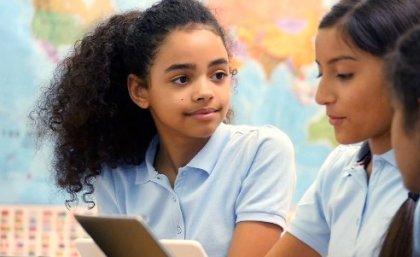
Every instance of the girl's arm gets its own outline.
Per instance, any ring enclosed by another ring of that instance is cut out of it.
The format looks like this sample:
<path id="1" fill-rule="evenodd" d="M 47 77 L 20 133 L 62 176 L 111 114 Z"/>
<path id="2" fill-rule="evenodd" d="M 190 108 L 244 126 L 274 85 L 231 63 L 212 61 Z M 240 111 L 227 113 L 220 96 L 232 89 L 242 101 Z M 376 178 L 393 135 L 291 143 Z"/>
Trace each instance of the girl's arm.
<path id="1" fill-rule="evenodd" d="M 271 223 L 252 221 L 242 221 L 237 224 L 235 230 L 233 238 L 231 244 L 229 252 L 228 257 L 262 257 L 266 254 L 279 238 L 282 231 L 282 228 L 277 225 Z"/>
<path id="2" fill-rule="evenodd" d="M 289 233 L 287 233 L 282 237 L 278 241 L 265 257 L 321 257 L 321 255 L 309 246 L 300 240 Z"/>
<path id="3" fill-rule="evenodd" d="M 294 151 L 293 146 L 289 138 L 285 134 L 275 127 L 267 126 L 254 131 L 247 137 L 240 141 L 245 142 L 245 146 L 240 145 L 244 161 L 248 161 L 249 165 L 248 171 L 242 180 L 240 191 L 237 197 L 235 208 L 235 215 L 236 223 L 230 246 L 228 253 L 228 257 L 263 257 L 279 239 L 282 232 L 282 227 L 286 226 L 295 185 L 296 173 L 295 174 Z"/>

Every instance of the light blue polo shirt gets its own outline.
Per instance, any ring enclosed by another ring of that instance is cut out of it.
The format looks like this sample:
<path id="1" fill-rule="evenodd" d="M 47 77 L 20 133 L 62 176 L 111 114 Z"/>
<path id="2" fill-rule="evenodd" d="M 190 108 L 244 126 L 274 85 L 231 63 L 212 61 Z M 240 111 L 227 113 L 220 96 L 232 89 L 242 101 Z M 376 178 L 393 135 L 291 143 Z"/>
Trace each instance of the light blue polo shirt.
<path id="1" fill-rule="evenodd" d="M 138 166 L 125 166 L 114 169 L 104 168 L 101 175 L 97 177 L 95 185 L 95 195 L 99 213 L 117 215 L 141 215 L 158 239 L 192 239 L 200 241 L 210 257 L 226 257 L 237 221 L 262 221 L 285 227 L 295 185 L 295 175 L 294 152 L 292 144 L 288 137 L 278 129 L 270 126 L 263 127 L 237 126 L 221 124 L 201 151 L 184 167 L 180 168 L 173 189 L 165 175 L 160 174 L 153 168 L 153 162 L 159 141 L 157 137 L 150 144 L 146 154 L 145 162 Z"/>
<path id="2" fill-rule="evenodd" d="M 401 205 L 407 198 L 408 191 L 404 188 L 401 176 L 396 166 L 393 149 L 381 155 L 372 155 L 372 172 L 368 181 L 366 172 L 360 161 L 362 153 L 369 152 L 366 144 L 361 148 L 361 144 L 353 145 L 339 146 L 330 154 L 324 163 L 317 178 L 299 202 L 296 215 L 292 222 L 289 232 L 311 247 L 323 256 L 334 257 L 373 257 L 379 254 L 384 235 L 392 218 Z"/>
<path id="3" fill-rule="evenodd" d="M 413 256 L 416 257 L 420 257 L 420 199 L 418 199 L 416 208 L 414 220 L 413 237 L 414 241 L 413 246 Z"/>

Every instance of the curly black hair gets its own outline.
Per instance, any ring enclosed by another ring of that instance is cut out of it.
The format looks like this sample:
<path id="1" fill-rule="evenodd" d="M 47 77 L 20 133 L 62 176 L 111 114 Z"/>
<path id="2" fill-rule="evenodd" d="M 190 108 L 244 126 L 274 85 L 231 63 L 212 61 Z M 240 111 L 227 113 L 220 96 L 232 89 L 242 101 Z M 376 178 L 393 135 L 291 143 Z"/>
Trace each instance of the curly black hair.
<path id="1" fill-rule="evenodd" d="M 74 46 L 74 50 L 57 68 L 49 86 L 43 92 L 30 116 L 39 140 L 52 139 L 54 146 L 54 159 L 53 168 L 57 185 L 68 192 L 71 197 L 65 201 L 69 208 L 72 202 L 77 202 L 79 193 L 83 193 L 82 200 L 94 207 L 94 202 L 90 196 L 94 192 L 93 181 L 95 176 L 99 175 L 104 165 L 113 168 L 123 164 L 137 165 L 143 162 L 147 146 L 157 131 L 150 112 L 135 105 L 129 97 L 127 86 L 127 78 L 129 74 L 135 74 L 144 81 L 148 81 L 149 71 L 159 47 L 170 32 L 187 26 L 204 25 L 221 37 L 228 51 L 225 33 L 212 13 L 202 4 L 195 0 L 162 0 L 143 12 L 133 11 L 114 15 L 99 25 Z"/>

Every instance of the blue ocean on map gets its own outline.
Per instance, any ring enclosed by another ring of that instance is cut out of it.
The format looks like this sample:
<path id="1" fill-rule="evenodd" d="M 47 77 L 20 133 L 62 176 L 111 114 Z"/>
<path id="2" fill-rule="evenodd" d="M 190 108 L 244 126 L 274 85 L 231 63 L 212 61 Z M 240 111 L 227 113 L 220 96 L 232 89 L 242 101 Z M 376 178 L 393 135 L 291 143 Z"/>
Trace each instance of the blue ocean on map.
<path id="1" fill-rule="evenodd" d="M 71 48 L 71 43 L 61 43 L 38 36 L 40 29 L 34 22 L 34 18 L 45 14 L 38 10 L 33 1 L 24 0 L 0 1 L 0 175 L 0 204 L 63 204 L 66 195 L 56 188 L 51 167 L 52 151 L 48 143 L 41 146 L 35 142 L 29 123 L 28 115 L 42 87 L 47 85 L 59 60 L 63 58 Z M 271 124 L 279 128 L 289 135 L 295 147 L 297 168 L 297 186 L 294 199 L 296 203 L 315 178 L 319 168 L 326 156 L 334 148 L 334 142 L 329 141 L 331 131 L 326 131 L 324 137 L 322 130 L 312 129 L 314 125 L 320 123 L 324 114 L 323 108 L 315 103 L 313 97 L 317 82 L 317 68 L 315 64 L 304 66 L 298 77 L 288 61 L 279 61 L 269 74 L 259 60 L 245 54 L 241 56 L 241 63 L 234 81 L 233 96 L 234 123 L 239 124 L 260 125 Z M 139 7 L 144 8 L 150 6 L 154 1 L 113 0 L 114 11 L 121 11 Z M 53 26 L 47 27 L 53 34 Z M 79 0 L 74 2 L 96 2 Z M 61 17 L 56 12 L 54 17 Z M 60 20 L 67 21 L 72 17 Z M 77 27 L 77 22 L 71 25 Z"/>

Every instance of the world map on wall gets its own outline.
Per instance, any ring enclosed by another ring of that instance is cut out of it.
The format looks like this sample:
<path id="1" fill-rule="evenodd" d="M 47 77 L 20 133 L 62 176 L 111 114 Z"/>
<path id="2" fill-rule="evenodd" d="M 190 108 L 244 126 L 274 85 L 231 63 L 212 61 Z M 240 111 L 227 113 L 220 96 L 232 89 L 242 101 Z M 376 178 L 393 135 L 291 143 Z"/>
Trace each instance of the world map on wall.
<path id="1" fill-rule="evenodd" d="M 254 125 L 273 124 L 288 134 L 295 146 L 298 177 L 295 201 L 299 199 L 315 177 L 320 166 L 328 153 L 336 144 L 331 128 L 328 124 L 322 107 L 315 104 L 314 98 L 317 82 L 317 68 L 314 62 L 313 41 L 319 19 L 331 5 L 329 1 L 313 0 L 294 1 L 290 0 L 275 1 L 269 0 L 260 0 L 257 5 L 241 0 L 207 0 L 206 4 L 212 9 L 233 40 L 232 49 L 239 72 L 236 76 L 232 102 L 234 113 L 233 123 Z M 72 45 L 99 21 L 113 13 L 134 8 L 145 8 L 153 4 L 154 0 L 17 0 L 15 1 L 0 1 L 0 75 L 0 204 L 62 204 L 65 195 L 58 192 L 51 174 L 51 149 L 47 146 L 40 147 L 35 144 L 34 138 L 28 125 L 28 115 L 39 93 L 40 87 L 47 85 L 56 65 L 67 55 Z"/>

